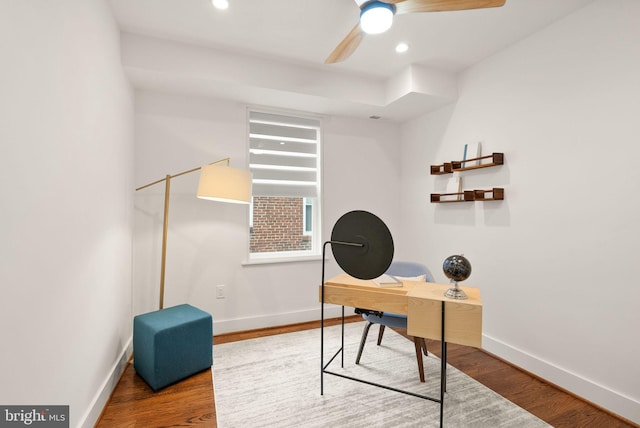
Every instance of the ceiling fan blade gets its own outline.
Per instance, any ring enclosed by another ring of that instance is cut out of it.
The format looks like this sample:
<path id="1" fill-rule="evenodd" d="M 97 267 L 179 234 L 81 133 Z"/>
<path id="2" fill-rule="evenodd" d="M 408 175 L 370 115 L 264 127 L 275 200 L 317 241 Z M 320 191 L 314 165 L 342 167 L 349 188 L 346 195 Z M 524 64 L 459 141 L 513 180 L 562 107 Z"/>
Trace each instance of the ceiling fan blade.
<path id="1" fill-rule="evenodd" d="M 330 64 L 343 61 L 352 55 L 363 39 L 365 33 L 361 29 L 359 23 L 358 23 L 325 60 L 325 64 Z"/>
<path id="2" fill-rule="evenodd" d="M 501 7 L 505 4 L 506 0 L 386 0 L 386 2 L 395 4 L 396 8 L 396 14 L 401 14 L 425 12 L 452 11 L 474 9 L 497 7 Z"/>

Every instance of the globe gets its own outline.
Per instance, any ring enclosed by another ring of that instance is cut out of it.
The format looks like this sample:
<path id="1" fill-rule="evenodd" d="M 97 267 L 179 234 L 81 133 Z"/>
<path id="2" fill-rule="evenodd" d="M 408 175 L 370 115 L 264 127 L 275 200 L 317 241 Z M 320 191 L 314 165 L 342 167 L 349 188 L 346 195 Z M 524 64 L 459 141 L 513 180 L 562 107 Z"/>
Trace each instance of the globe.
<path id="1" fill-rule="evenodd" d="M 453 255 L 448 257 L 444 261 L 443 266 L 443 270 L 446 276 L 451 280 L 457 282 L 466 280 L 470 276 L 472 269 L 470 262 L 464 256 L 460 255 Z"/>
<path id="2" fill-rule="evenodd" d="M 443 270 L 446 276 L 453 282 L 454 286 L 447 290 L 444 295 L 447 297 L 454 299 L 467 299 L 466 293 L 458 287 L 458 281 L 466 280 L 471 275 L 471 264 L 463 255 L 453 255 L 446 258 L 443 264 Z"/>

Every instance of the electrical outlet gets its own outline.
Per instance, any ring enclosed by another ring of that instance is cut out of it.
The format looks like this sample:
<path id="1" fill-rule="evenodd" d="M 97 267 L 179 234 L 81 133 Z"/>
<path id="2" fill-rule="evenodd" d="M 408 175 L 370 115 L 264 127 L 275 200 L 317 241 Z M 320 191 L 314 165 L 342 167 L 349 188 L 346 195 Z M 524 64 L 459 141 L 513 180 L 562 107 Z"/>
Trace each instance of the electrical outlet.
<path id="1" fill-rule="evenodd" d="M 225 286 L 223 285 L 217 285 L 216 290 L 216 298 L 219 299 L 224 299 L 225 297 Z"/>

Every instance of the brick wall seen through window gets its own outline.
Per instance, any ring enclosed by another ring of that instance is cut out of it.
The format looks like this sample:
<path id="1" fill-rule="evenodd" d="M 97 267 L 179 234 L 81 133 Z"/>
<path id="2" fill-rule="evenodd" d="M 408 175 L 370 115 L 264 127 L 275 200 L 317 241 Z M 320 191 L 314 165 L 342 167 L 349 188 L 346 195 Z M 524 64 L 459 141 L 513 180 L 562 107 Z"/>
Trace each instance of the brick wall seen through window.
<path id="1" fill-rule="evenodd" d="M 304 219 L 304 198 L 297 197 L 254 196 L 253 201 L 253 222 L 250 234 L 250 253 L 296 251 L 307 251 L 311 249 L 312 237 L 305 234 Z"/>

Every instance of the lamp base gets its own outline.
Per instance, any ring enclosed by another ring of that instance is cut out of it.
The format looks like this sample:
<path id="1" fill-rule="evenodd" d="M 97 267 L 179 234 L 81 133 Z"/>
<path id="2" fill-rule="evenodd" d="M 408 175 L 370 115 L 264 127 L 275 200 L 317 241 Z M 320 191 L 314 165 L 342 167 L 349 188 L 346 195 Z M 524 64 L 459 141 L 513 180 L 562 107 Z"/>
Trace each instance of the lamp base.
<path id="1" fill-rule="evenodd" d="M 467 299 L 468 298 L 465 292 L 459 288 L 458 287 L 457 283 L 455 283 L 454 286 L 447 290 L 444 295 L 449 298 L 461 300 Z"/>

